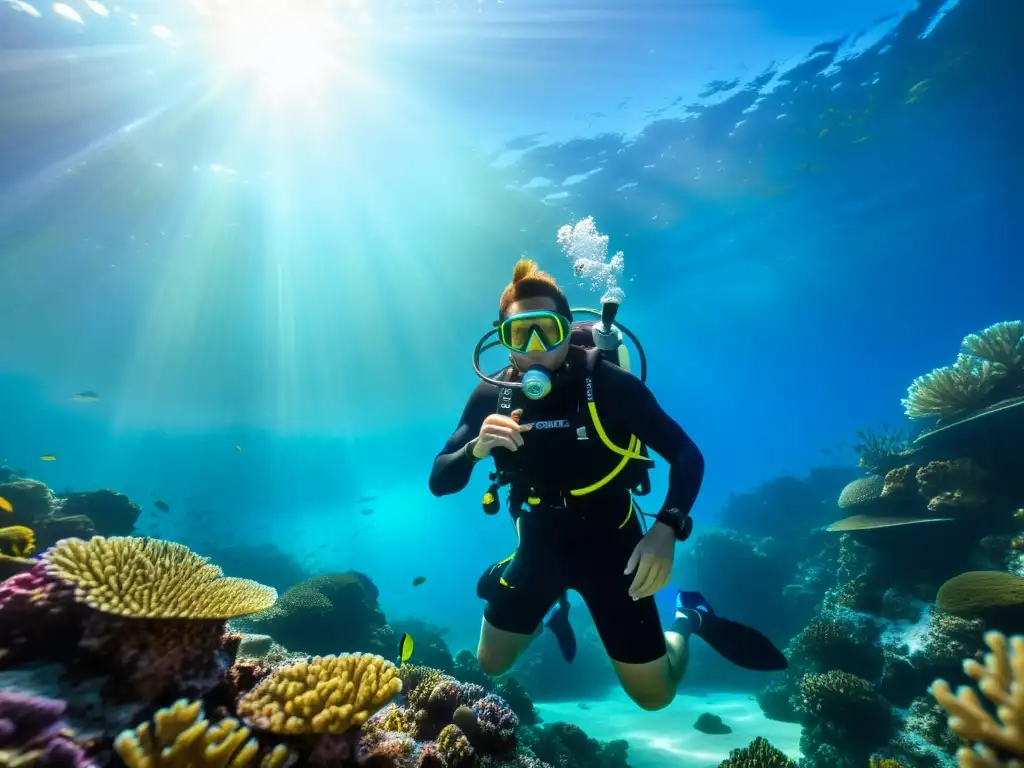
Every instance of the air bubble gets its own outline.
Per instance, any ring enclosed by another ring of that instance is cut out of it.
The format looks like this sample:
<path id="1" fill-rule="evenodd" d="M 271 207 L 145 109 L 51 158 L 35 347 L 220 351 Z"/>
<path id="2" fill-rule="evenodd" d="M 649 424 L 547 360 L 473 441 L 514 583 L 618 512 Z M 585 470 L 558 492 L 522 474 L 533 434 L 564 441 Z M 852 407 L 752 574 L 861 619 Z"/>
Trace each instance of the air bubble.
<path id="1" fill-rule="evenodd" d="M 589 282 L 591 291 L 604 290 L 602 303 L 611 302 L 621 303 L 626 294 L 617 284 L 624 271 L 624 254 L 620 250 L 608 259 L 609 237 L 598 232 L 594 223 L 593 217 L 587 217 L 572 225 L 564 225 L 558 230 L 557 241 L 566 257 L 572 261 L 574 276 Z"/>

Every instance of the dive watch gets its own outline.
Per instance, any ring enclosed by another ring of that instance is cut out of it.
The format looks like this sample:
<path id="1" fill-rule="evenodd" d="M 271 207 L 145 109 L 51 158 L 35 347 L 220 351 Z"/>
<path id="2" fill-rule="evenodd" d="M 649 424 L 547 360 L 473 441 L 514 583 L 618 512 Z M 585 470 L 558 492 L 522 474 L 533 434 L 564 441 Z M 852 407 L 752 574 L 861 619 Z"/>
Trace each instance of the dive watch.
<path id="1" fill-rule="evenodd" d="M 683 512 L 677 508 L 663 508 L 656 516 L 656 521 L 664 524 L 670 527 L 673 531 L 677 540 L 684 541 L 689 538 L 693 527 L 693 521 L 689 514 Z"/>

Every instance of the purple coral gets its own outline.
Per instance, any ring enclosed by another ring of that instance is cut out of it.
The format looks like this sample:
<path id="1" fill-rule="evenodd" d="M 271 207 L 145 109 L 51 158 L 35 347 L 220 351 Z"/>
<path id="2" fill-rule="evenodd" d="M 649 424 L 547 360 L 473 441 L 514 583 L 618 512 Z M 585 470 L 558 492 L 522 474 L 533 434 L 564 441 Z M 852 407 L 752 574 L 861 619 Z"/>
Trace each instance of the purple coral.
<path id="1" fill-rule="evenodd" d="M 40 768 L 87 768 L 92 765 L 82 750 L 68 735 L 67 726 L 61 719 L 66 707 L 66 702 L 14 693 L 0 693 L 0 750 L 14 753 L 16 765 L 18 755 L 34 754 L 32 764 Z"/>
<path id="2" fill-rule="evenodd" d="M 477 718 L 481 745 L 491 754 L 507 754 L 515 751 L 517 744 L 517 732 L 519 725 L 519 718 L 505 701 L 497 695 L 490 694 L 473 703 L 472 709 Z"/>
<path id="3" fill-rule="evenodd" d="M 8 650 L 4 662 L 13 663 L 39 658 L 59 656 L 73 649 L 77 639 L 77 625 L 82 612 L 73 599 L 73 592 L 68 586 L 48 575 L 43 565 L 39 564 L 0 583 L 0 646 Z"/>

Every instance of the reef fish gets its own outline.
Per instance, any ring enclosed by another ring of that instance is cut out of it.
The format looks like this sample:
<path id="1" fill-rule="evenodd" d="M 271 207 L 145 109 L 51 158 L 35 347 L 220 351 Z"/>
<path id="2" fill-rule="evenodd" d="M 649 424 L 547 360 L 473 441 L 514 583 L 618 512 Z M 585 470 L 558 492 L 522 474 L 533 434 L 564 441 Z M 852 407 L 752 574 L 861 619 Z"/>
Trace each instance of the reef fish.
<path id="1" fill-rule="evenodd" d="M 39 457 L 41 461 L 46 461 L 48 462 L 53 461 L 57 458 L 55 454 L 44 454 Z"/>
<path id="2" fill-rule="evenodd" d="M 13 513 L 13 506 L 5 497 L 0 497 L 0 510 L 2 510 L 9 513 Z"/>
<path id="3" fill-rule="evenodd" d="M 427 579 L 423 576 L 418 576 L 413 579 L 412 584 L 413 587 L 419 586 L 425 583 Z"/>
<path id="4" fill-rule="evenodd" d="M 72 395 L 71 399 L 76 402 L 87 403 L 99 401 L 99 396 L 95 391 L 88 390 Z"/>
<path id="5" fill-rule="evenodd" d="M 169 512 L 170 508 L 169 504 L 162 499 L 157 499 L 153 502 L 155 507 L 159 510 L 163 512 Z"/>
<path id="6" fill-rule="evenodd" d="M 414 642 L 412 636 L 407 633 L 403 633 L 400 640 L 399 647 L 399 662 L 400 666 L 406 662 L 411 657 L 414 650 Z"/>
<path id="7" fill-rule="evenodd" d="M 243 448 L 239 445 L 235 445 L 235 450 L 237 453 L 242 454 L 243 452 Z"/>

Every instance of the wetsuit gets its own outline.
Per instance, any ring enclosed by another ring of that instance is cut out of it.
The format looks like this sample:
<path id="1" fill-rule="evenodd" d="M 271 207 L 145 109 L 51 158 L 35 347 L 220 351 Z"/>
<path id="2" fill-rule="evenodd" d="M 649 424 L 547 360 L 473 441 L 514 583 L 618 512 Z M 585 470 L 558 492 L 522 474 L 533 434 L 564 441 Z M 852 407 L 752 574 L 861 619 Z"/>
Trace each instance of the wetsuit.
<path id="1" fill-rule="evenodd" d="M 429 486 L 435 496 L 457 493 L 468 484 L 475 462 L 467 448 L 488 415 L 522 408 L 520 423 L 534 426 L 522 434 L 524 445 L 514 452 L 497 447 L 491 455 L 500 474 L 510 480 L 509 498 L 519 535 L 518 549 L 502 575 L 506 588 L 488 600 L 484 618 L 499 630 L 531 635 L 564 590 L 575 589 L 586 602 L 609 657 L 621 663 L 645 663 L 661 657 L 666 649 L 654 598 L 634 600 L 627 594 L 634 576 L 622 573 L 643 532 L 630 495 L 646 462 L 612 451 L 601 436 L 602 431 L 610 443 L 625 450 L 633 437 L 669 462 L 669 486 L 663 507 L 690 512 L 702 482 L 704 463 L 700 451 L 681 427 L 662 409 L 646 386 L 630 373 L 606 361 L 594 361 L 582 347 L 571 347 L 564 368 L 556 374 L 553 391 L 540 401 L 527 401 L 518 391 L 481 382 L 470 397 L 457 428 L 434 461 Z M 598 416 L 595 420 L 589 401 L 593 402 Z"/>

